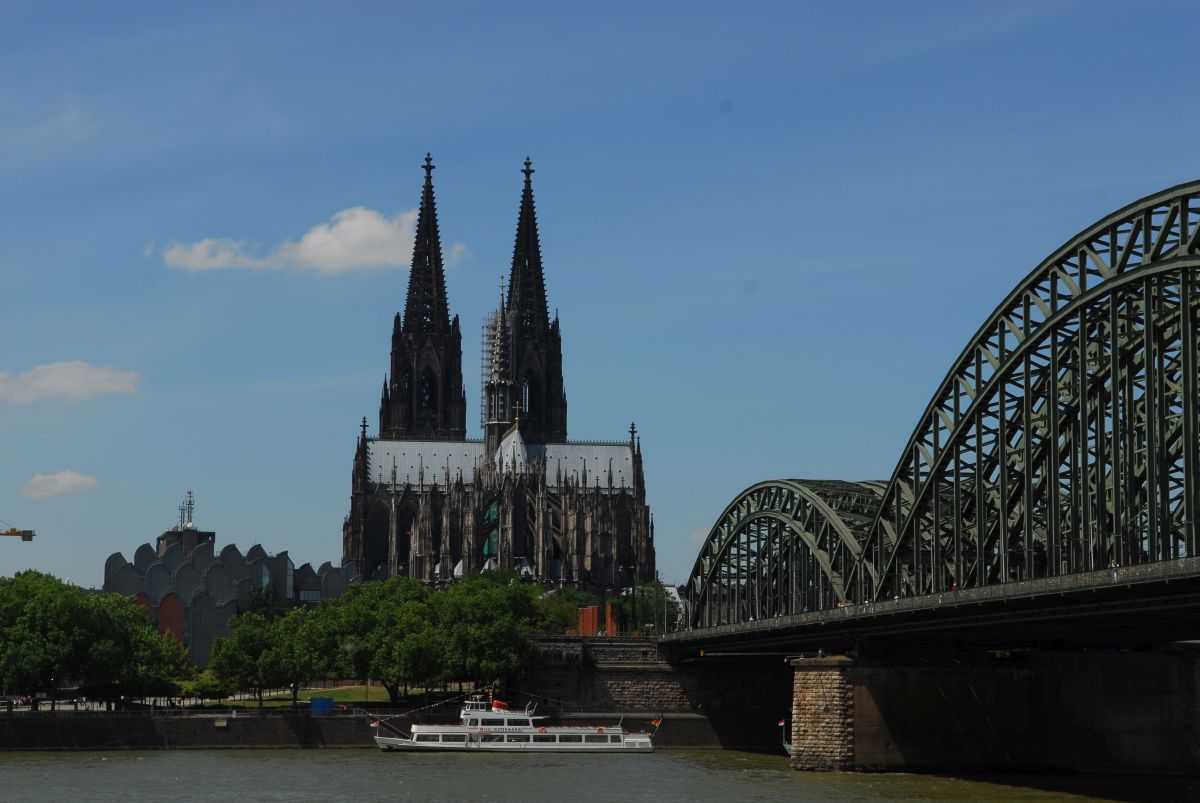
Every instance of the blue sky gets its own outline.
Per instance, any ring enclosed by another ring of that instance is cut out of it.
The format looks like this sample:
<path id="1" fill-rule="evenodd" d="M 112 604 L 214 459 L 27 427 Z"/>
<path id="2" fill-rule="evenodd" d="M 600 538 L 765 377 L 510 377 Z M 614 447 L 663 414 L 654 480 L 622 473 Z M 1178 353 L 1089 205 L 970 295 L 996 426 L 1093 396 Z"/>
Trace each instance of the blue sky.
<path id="1" fill-rule="evenodd" d="M 173 523 L 185 491 L 196 492 L 198 524 L 226 543 L 289 551 L 296 562 L 339 561 L 358 418 L 376 419 L 393 315 L 404 304 L 410 211 L 418 204 L 423 154 L 433 152 L 442 238 L 449 257 L 449 302 L 463 322 L 469 428 L 478 426 L 478 329 L 510 261 L 524 156 L 532 157 L 549 301 L 561 314 L 572 438 L 620 439 L 634 419 L 642 435 L 661 572 L 682 583 L 707 529 L 741 488 L 768 477 L 885 479 L 947 366 L 1000 299 L 1049 252 L 1097 218 L 1155 190 L 1196 178 L 1199 111 L 1192 89 L 1200 11 L 1191 3 L 449 3 L 445 4 L 0 3 L 0 520 L 39 531 L 37 541 L 0 543 L 0 576 L 31 567 L 97 586 L 108 554 L 132 551 Z"/>

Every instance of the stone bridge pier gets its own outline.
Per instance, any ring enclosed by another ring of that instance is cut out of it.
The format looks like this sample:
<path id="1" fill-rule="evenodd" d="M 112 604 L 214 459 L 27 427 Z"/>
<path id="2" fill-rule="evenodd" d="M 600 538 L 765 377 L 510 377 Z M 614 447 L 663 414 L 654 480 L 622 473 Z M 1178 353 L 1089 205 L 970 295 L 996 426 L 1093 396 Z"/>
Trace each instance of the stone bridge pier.
<path id="1" fill-rule="evenodd" d="M 1186 774 L 1200 773 L 1200 653 L 1188 650 L 1149 652 L 1043 650 L 1019 653 L 947 653 L 906 657 L 868 657 L 824 656 L 795 658 L 790 729 L 794 769 L 825 771 L 1005 771 L 1130 772 Z"/>

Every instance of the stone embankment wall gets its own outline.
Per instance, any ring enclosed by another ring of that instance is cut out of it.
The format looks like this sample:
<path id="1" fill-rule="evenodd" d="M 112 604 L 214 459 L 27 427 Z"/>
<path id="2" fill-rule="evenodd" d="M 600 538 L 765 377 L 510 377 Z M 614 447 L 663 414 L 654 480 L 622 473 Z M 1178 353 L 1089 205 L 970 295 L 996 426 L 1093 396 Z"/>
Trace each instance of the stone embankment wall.
<path id="1" fill-rule="evenodd" d="M 655 743 L 665 747 L 720 747 L 781 751 L 778 719 L 788 711 L 792 672 L 780 656 L 764 660 L 704 658 L 673 665 L 663 659 L 653 639 L 551 637 L 537 640 L 539 659 L 520 681 L 520 688 L 541 706 L 567 718 L 578 712 L 584 718 L 607 712 L 624 714 L 629 722 L 661 720 Z"/>
<path id="2" fill-rule="evenodd" d="M 0 750 L 79 750 L 120 749 L 260 748 L 375 747 L 369 716 L 310 717 L 303 713 L 294 715 L 240 713 L 236 716 L 188 715 L 164 715 L 88 712 L 54 714 L 43 712 L 34 714 L 0 715 Z"/>
<path id="3" fill-rule="evenodd" d="M 659 656 L 656 643 L 651 639 L 540 638 L 537 642 L 538 658 L 533 669 L 522 678 L 521 689 L 548 706 L 567 712 L 572 710 L 650 712 L 692 712 L 693 708 L 684 686 L 684 676 Z"/>

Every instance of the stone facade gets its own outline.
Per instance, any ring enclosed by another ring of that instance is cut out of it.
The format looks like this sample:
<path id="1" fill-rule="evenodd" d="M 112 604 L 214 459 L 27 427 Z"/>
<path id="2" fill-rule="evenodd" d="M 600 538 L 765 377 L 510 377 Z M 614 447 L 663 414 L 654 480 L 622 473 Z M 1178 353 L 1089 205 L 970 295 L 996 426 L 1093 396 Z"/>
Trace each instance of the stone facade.
<path id="1" fill-rule="evenodd" d="M 363 417 L 352 473 L 350 508 L 343 525 L 343 561 L 356 563 L 365 580 L 401 576 L 441 585 L 489 568 L 510 571 L 530 580 L 568 584 L 604 593 L 656 579 L 652 521 L 647 503 L 640 441 L 631 425 L 628 441 L 568 441 L 561 330 L 558 316 L 549 316 L 528 159 L 507 294 L 483 325 L 481 388 L 482 440 L 466 439 L 459 318 L 450 316 L 432 182 L 433 161 L 427 157 L 404 315 L 394 320 L 390 371 L 381 390 L 378 436 L 369 438 Z"/>
<path id="2" fill-rule="evenodd" d="M 793 692 L 791 741 L 792 745 L 791 767 L 802 770 L 835 771 L 851 770 L 854 766 L 854 690 L 849 674 L 853 661 L 843 656 L 794 659 L 792 663 L 795 673 Z"/>
<path id="3" fill-rule="evenodd" d="M 538 655 L 536 666 L 521 683 L 524 689 L 564 708 L 600 711 L 652 712 L 688 712 L 692 710 L 682 673 L 660 658 L 655 642 L 648 639 L 585 639 L 569 637 L 542 637 L 535 642 Z"/>

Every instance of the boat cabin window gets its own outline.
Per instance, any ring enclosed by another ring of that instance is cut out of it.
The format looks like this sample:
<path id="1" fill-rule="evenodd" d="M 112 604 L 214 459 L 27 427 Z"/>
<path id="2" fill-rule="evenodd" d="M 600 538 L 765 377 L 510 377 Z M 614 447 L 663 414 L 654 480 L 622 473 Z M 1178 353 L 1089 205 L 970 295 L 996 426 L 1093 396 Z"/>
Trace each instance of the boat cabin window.
<path id="1" fill-rule="evenodd" d="M 506 741 L 512 743 L 517 742 L 524 743 L 528 743 L 530 739 L 529 735 L 521 734 L 508 734 Z"/>
<path id="2" fill-rule="evenodd" d="M 420 742 L 438 742 L 439 738 L 438 734 L 416 734 L 415 741 Z"/>
<path id="3" fill-rule="evenodd" d="M 612 743 L 621 743 L 622 739 L 621 735 L 611 735 L 608 740 Z"/>
<path id="4" fill-rule="evenodd" d="M 504 726 L 506 723 L 503 718 L 484 718 L 480 721 L 483 726 Z"/>
<path id="5" fill-rule="evenodd" d="M 608 740 L 606 736 L 602 735 L 588 735 L 584 737 L 584 741 L 588 743 L 607 743 Z"/>
<path id="6" fill-rule="evenodd" d="M 556 740 L 556 736 L 551 734 L 537 734 L 533 736 L 533 742 L 538 743 L 554 743 Z"/>
<path id="7" fill-rule="evenodd" d="M 500 742 L 504 742 L 504 734 L 492 734 L 490 733 L 481 735 L 480 741 L 489 743 Z"/>
<path id="8" fill-rule="evenodd" d="M 577 743 L 582 742 L 582 735 L 576 734 L 563 734 L 559 736 L 559 743 Z"/>
<path id="9" fill-rule="evenodd" d="M 509 718 L 506 724 L 513 726 L 525 726 L 527 727 L 532 725 L 530 718 Z"/>
<path id="10" fill-rule="evenodd" d="M 478 727 L 480 722 L 478 718 L 471 718 L 469 721 L 469 726 L 474 727 Z"/>
<path id="11" fill-rule="evenodd" d="M 467 737 L 466 734 L 442 734 L 442 742 L 452 742 L 461 743 L 465 742 Z"/>

